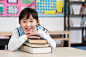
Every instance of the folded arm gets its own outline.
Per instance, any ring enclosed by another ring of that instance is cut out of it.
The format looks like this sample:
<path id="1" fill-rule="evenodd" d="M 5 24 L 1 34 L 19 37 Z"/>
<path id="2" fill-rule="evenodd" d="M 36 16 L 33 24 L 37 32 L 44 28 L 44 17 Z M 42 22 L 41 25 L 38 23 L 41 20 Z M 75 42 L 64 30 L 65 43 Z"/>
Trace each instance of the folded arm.
<path id="1" fill-rule="evenodd" d="M 37 35 L 38 35 L 42 38 L 46 39 L 48 43 L 49 43 L 52 48 L 56 48 L 56 42 L 50 37 L 49 33 L 45 33 L 44 31 L 40 30 L 38 30 Z"/>
<path id="2" fill-rule="evenodd" d="M 17 31 L 18 30 L 14 30 L 12 37 L 11 37 L 9 42 L 8 45 L 8 50 L 10 51 L 14 51 L 18 49 L 20 47 L 21 47 L 22 44 L 28 39 L 26 35 L 24 35 L 19 37 Z"/>

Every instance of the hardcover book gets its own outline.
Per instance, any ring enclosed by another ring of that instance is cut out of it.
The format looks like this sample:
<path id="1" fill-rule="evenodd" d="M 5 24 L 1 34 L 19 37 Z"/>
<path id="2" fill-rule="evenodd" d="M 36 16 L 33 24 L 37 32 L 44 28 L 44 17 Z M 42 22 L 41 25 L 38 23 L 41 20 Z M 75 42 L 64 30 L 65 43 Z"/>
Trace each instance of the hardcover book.
<path id="1" fill-rule="evenodd" d="M 28 42 L 26 42 L 23 44 L 31 47 L 49 47 L 49 44 L 48 43 L 44 44 L 39 44 L 41 43 L 35 44 L 37 43 L 32 44 Z"/>
<path id="2" fill-rule="evenodd" d="M 22 45 L 21 47 L 21 51 L 22 50 L 26 52 L 33 53 L 31 54 L 40 53 L 51 53 L 52 52 L 52 48 L 50 47 L 41 47 L 43 48 L 38 47 L 38 48 L 26 46 L 24 45 Z"/>
<path id="3" fill-rule="evenodd" d="M 28 39 L 28 42 L 31 43 L 47 43 L 47 40 L 45 39 Z"/>

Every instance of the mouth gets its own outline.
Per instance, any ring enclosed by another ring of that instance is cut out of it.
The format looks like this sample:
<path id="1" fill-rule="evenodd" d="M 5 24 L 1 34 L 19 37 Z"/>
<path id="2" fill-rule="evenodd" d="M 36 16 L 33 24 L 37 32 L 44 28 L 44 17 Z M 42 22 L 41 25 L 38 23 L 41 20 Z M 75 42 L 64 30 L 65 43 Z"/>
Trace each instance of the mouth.
<path id="1" fill-rule="evenodd" d="M 30 28 L 26 28 L 27 31 L 30 31 L 32 29 Z"/>

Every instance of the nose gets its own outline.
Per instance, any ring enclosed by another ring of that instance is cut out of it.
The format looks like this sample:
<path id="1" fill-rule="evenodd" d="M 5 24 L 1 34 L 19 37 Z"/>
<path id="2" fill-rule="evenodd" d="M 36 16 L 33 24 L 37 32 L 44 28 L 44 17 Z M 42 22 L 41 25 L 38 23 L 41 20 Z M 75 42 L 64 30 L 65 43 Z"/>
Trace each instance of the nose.
<path id="1" fill-rule="evenodd" d="M 30 21 L 29 23 L 28 21 L 27 26 L 31 26 Z"/>

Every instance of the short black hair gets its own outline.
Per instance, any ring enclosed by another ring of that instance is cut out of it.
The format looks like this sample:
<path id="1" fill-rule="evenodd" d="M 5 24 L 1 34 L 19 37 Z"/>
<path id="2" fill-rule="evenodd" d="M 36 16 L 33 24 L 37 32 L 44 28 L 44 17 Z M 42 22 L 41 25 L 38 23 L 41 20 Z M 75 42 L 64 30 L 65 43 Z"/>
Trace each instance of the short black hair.
<path id="1" fill-rule="evenodd" d="M 29 17 L 31 13 L 32 17 L 38 21 L 38 15 L 35 9 L 30 8 L 26 8 L 22 10 L 19 16 L 19 21 L 20 23 L 21 19 L 25 17 L 26 15 L 28 20 Z"/>

